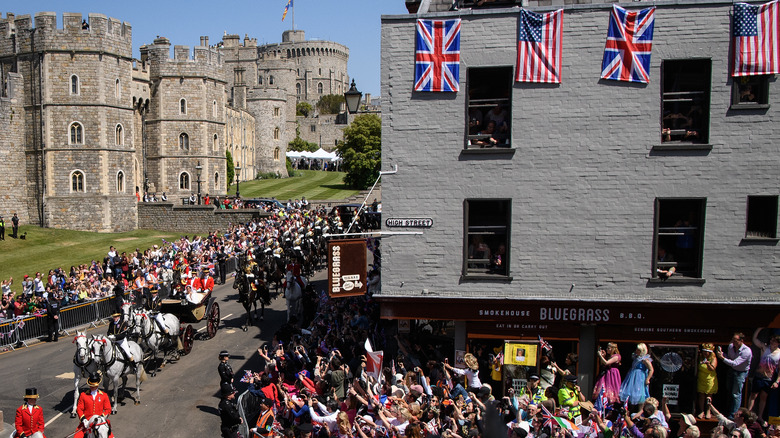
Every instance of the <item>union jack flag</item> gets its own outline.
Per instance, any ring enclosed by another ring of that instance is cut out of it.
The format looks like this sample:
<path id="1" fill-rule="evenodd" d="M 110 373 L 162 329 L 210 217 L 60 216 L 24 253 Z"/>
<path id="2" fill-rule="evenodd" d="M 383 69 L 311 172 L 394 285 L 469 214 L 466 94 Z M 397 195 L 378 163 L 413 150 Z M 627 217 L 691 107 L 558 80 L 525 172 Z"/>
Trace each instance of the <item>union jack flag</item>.
<path id="1" fill-rule="evenodd" d="M 461 19 L 443 20 L 426 20 L 418 19 L 416 27 L 415 77 L 414 91 L 441 92 L 459 92 L 460 33 Z"/>
<path id="2" fill-rule="evenodd" d="M 544 341 L 540 334 L 539 336 L 538 334 L 539 344 L 543 351 L 552 351 L 552 347 L 548 342 Z"/>
<path id="3" fill-rule="evenodd" d="M 648 83 L 654 24 L 654 7 L 635 12 L 630 12 L 618 6 L 613 5 L 603 59 L 601 78 L 623 81 Z"/>
<path id="4" fill-rule="evenodd" d="M 780 6 L 776 0 L 769 3 L 758 5 L 735 3 L 733 17 L 734 65 L 733 76 L 741 76 L 771 74 L 779 73 L 780 39 L 778 32 L 778 22 L 780 22 Z"/>
<path id="5" fill-rule="evenodd" d="M 603 416 L 604 416 L 606 409 L 609 404 L 608 396 L 607 398 L 605 387 L 602 385 L 599 393 L 594 404 L 594 408 Z"/>
<path id="6" fill-rule="evenodd" d="M 518 44 L 517 65 L 515 81 L 522 82 L 561 83 L 560 69 L 561 65 L 563 9 L 544 14 L 539 14 L 521 9 L 518 29 Z"/>
<path id="7" fill-rule="evenodd" d="M 558 423 L 554 420 L 554 416 L 543 404 L 539 404 L 542 410 L 542 416 L 544 421 L 543 426 L 544 427 L 545 427 L 549 426 L 552 432 L 553 428 L 553 425 Z"/>

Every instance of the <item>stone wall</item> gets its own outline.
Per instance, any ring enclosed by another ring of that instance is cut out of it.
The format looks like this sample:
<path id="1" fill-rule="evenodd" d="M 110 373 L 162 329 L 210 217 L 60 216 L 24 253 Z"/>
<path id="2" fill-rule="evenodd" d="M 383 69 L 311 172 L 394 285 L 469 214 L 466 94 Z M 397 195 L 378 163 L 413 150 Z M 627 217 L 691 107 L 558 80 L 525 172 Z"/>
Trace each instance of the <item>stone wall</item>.
<path id="1" fill-rule="evenodd" d="M 317 117 L 308 117 L 298 116 L 297 121 L 300 131 L 300 136 L 305 141 L 318 144 L 327 151 L 331 151 L 335 150 L 337 141 L 343 141 L 344 137 L 344 130 L 347 125 L 341 124 L 336 124 L 337 115 L 329 114 L 327 115 L 320 115 Z"/>
<path id="2" fill-rule="evenodd" d="M 211 205 L 191 206 L 182 206 L 171 203 L 138 203 L 138 226 L 142 229 L 152 229 L 173 232 L 179 232 L 183 234 L 206 233 L 217 230 L 226 230 L 232 225 L 240 223 L 246 223 L 257 217 L 269 216 L 269 214 L 260 210 L 252 209 L 228 210 L 220 210 Z"/>
<path id="3" fill-rule="evenodd" d="M 0 191 L 0 215 L 4 217 L 7 227 L 11 226 L 11 216 L 16 212 L 22 223 L 30 223 L 30 216 L 26 207 L 27 203 L 26 185 L 23 183 L 26 179 L 25 151 L 24 138 L 25 133 L 22 76 L 15 73 L 8 73 L 4 82 L 5 88 L 0 95 L 0 147 Z"/>

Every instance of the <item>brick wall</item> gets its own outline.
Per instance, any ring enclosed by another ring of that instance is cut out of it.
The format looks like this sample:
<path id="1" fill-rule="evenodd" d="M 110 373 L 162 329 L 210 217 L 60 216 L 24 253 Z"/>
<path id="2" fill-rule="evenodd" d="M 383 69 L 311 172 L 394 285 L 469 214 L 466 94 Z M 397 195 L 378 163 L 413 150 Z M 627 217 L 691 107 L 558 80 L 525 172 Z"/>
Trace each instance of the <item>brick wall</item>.
<path id="1" fill-rule="evenodd" d="M 567 299 L 741 301 L 771 299 L 780 270 L 775 243 L 755 245 L 744 242 L 747 195 L 777 195 L 780 170 L 778 115 L 780 100 L 775 79 L 770 80 L 770 109 L 761 111 L 737 112 L 729 109 L 732 82 L 727 71 L 731 2 L 658 2 L 649 85 L 599 81 L 610 5 L 572 6 L 564 14 L 562 85 L 512 84 L 512 155 L 464 155 L 467 68 L 477 66 L 515 66 L 518 10 L 482 10 L 436 13 L 436 17 L 462 17 L 460 93 L 413 93 L 414 15 L 382 17 L 382 160 L 385 168 L 398 164 L 398 173 L 382 179 L 384 218 L 433 217 L 434 225 L 421 236 L 398 236 L 383 242 L 383 295 L 419 296 L 423 289 L 440 296 Z M 711 152 L 659 152 L 661 111 L 661 66 L 663 59 L 710 58 L 712 62 L 710 125 Z M 654 202 L 657 197 L 707 197 L 702 285 L 650 287 L 654 222 Z M 463 201 L 468 198 L 512 198 L 510 284 L 460 282 L 464 248 Z"/>
<path id="2" fill-rule="evenodd" d="M 144 229 L 152 229 L 164 231 L 187 233 L 206 233 L 217 230 L 226 230 L 231 224 L 246 223 L 257 217 L 268 216 L 268 214 L 259 210 L 248 209 L 236 210 L 219 210 L 212 206 L 179 206 L 172 203 L 138 203 L 138 227 Z"/>

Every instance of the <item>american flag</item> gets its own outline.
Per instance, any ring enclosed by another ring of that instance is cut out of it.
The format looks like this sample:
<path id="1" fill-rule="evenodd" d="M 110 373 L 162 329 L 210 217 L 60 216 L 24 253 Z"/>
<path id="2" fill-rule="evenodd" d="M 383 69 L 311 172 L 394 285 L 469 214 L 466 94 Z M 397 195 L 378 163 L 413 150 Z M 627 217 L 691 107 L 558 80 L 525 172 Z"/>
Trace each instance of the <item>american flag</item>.
<path id="1" fill-rule="evenodd" d="M 613 5 L 603 59 L 601 78 L 623 81 L 648 83 L 654 24 L 654 7 L 635 12 L 630 12 L 618 6 Z"/>
<path id="2" fill-rule="evenodd" d="M 415 78 L 414 91 L 441 92 L 459 92 L 460 35 L 461 19 L 445 20 L 426 20 L 418 19 L 416 27 Z"/>
<path id="3" fill-rule="evenodd" d="M 774 74 L 779 72 L 780 40 L 778 29 L 778 23 L 780 19 L 780 7 L 777 0 L 761 5 L 755 5 L 743 3 L 734 4 L 733 22 L 734 54 L 734 65 L 733 76 L 746 76 L 753 75 Z"/>
<path id="4" fill-rule="evenodd" d="M 515 82 L 561 83 L 561 51 L 563 20 L 563 9 L 541 15 L 521 8 L 518 29 L 518 50 Z"/>

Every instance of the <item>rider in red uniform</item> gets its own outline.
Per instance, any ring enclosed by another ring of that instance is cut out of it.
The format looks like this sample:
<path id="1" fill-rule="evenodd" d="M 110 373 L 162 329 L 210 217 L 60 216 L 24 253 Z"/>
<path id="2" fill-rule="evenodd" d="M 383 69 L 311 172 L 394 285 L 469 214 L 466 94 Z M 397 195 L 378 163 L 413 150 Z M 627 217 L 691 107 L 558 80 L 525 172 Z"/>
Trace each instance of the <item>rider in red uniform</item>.
<path id="1" fill-rule="evenodd" d="M 23 437 L 32 438 L 45 438 L 44 431 L 44 425 L 43 410 L 37 404 L 38 395 L 36 388 L 26 388 L 24 399 L 25 403 L 17 409 L 15 419 L 15 430 L 14 437 L 19 438 Z"/>
<path id="2" fill-rule="evenodd" d="M 85 433 L 90 426 L 89 421 L 94 415 L 102 415 L 107 419 L 111 412 L 111 406 L 109 396 L 98 388 L 102 377 L 95 374 L 91 374 L 88 379 L 89 390 L 80 394 L 77 405 L 77 414 L 81 422 L 78 427 L 73 438 L 83 438 Z M 109 437 L 113 437 L 113 433 Z"/>

